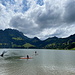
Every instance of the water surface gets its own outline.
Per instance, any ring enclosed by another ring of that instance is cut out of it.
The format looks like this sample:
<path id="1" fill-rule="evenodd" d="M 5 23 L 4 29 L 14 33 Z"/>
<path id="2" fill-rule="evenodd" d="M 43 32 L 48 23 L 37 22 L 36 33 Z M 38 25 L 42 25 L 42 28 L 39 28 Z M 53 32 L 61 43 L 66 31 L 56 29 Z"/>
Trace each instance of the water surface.
<path id="1" fill-rule="evenodd" d="M 5 57 L 0 57 L 0 75 L 75 75 L 75 51 L 71 50 L 72 51 L 68 50 L 51 50 L 47 49 L 49 50 L 45 49 L 0 49 L 0 55 L 4 50 L 7 51 L 4 56 Z M 31 58 L 32 56 L 32 59 L 27 59 L 29 60 L 25 59 L 20 59 L 20 57 L 26 57 L 28 54 Z M 36 55 L 35 56 L 35 52 L 36 50 L 38 54 Z"/>

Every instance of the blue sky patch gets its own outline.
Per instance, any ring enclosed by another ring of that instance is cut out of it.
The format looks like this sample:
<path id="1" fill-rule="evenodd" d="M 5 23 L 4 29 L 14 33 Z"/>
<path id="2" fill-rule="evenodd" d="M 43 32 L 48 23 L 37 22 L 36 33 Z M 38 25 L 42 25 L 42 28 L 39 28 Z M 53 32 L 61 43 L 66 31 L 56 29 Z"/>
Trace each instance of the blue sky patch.
<path id="1" fill-rule="evenodd" d="M 44 4 L 43 0 L 38 0 L 37 3 L 38 4 L 41 6 Z"/>

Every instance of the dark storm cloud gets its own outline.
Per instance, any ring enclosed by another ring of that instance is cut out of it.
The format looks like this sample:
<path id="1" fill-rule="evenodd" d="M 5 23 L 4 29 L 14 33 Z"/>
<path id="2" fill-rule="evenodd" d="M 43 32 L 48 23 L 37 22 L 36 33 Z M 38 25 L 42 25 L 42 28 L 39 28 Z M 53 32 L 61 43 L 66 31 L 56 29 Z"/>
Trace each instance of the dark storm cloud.
<path id="1" fill-rule="evenodd" d="M 74 23 L 75 21 L 75 0 L 70 0 L 66 3 L 65 7 L 64 20 L 68 23 Z"/>
<path id="2" fill-rule="evenodd" d="M 40 9 L 41 10 L 36 11 L 39 13 L 37 15 L 36 13 L 36 18 L 34 19 L 37 24 L 38 24 L 40 28 L 45 28 L 58 26 L 59 24 L 57 23 L 60 23 L 61 17 L 61 11 L 60 11 L 58 6 L 56 10 L 56 8 L 52 8 L 50 4 L 46 4 L 44 11 Z"/>
<path id="3" fill-rule="evenodd" d="M 37 31 L 38 27 L 37 28 L 35 27 L 33 22 L 31 22 L 33 21 L 26 18 L 22 18 L 21 16 L 15 16 L 11 19 L 10 23 L 11 27 L 18 29 L 24 33 L 25 34 L 35 34 L 40 31 Z M 36 31 L 38 32 L 35 32 Z"/>

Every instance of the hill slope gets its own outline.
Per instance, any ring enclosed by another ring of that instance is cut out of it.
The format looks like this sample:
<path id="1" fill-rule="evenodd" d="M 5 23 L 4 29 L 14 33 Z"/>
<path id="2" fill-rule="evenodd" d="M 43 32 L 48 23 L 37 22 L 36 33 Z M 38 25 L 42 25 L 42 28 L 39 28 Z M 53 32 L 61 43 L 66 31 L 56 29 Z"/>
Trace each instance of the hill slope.
<path id="1" fill-rule="evenodd" d="M 36 37 L 32 38 L 28 38 L 28 37 L 23 35 L 23 33 L 18 31 L 19 30 L 11 29 L 7 29 L 3 30 L 0 30 L 0 48 L 40 48 L 55 49 L 70 49 L 75 48 L 75 34 L 70 36 L 66 38 L 61 38 L 55 37 L 49 38 L 45 40 L 43 40 L 43 41 L 39 39 Z"/>

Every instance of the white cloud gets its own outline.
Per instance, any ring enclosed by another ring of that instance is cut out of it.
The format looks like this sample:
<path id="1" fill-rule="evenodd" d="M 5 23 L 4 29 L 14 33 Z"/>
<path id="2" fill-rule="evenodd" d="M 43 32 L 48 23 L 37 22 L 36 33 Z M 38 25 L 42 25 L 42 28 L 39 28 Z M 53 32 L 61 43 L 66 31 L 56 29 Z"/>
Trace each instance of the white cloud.
<path id="1" fill-rule="evenodd" d="M 5 2 L 5 4 L 3 5 L 1 0 L 0 5 L 0 28 L 3 29 L 8 27 L 13 28 L 15 28 L 21 31 L 26 35 L 30 36 L 31 37 L 38 36 L 38 37 L 43 39 L 47 37 L 54 36 L 63 37 L 68 36 L 72 34 L 74 34 L 75 25 L 74 27 L 75 19 L 75 2 L 74 0 L 70 1 L 72 0 L 42 0 L 40 4 L 39 1 L 41 0 L 37 1 L 39 0 L 11 0 L 13 1 L 8 2 L 10 1 Z M 2 0 L 4 1 L 6 0 Z"/>
<path id="2" fill-rule="evenodd" d="M 4 29 L 4 27 L 6 27 L 6 24 L 8 24 L 8 21 L 5 20 L 5 18 L 7 18 L 7 16 L 6 16 L 6 11 L 5 10 L 6 10 L 6 7 L 1 4 L 0 4 L 0 28 Z M 8 26 L 8 25 L 7 25 Z"/>

